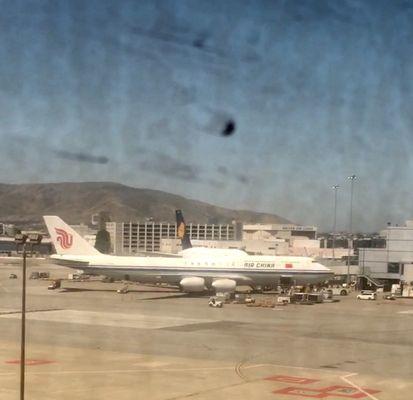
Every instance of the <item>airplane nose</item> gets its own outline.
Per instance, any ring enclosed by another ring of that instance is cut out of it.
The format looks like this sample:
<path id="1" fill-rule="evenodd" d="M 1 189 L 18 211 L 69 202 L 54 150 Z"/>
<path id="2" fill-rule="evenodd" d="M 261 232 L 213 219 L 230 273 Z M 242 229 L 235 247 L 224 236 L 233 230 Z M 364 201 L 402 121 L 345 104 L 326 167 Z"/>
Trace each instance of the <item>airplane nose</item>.
<path id="1" fill-rule="evenodd" d="M 322 264 L 321 263 L 317 263 L 317 266 L 319 269 L 326 270 L 330 271 L 330 269 Z"/>

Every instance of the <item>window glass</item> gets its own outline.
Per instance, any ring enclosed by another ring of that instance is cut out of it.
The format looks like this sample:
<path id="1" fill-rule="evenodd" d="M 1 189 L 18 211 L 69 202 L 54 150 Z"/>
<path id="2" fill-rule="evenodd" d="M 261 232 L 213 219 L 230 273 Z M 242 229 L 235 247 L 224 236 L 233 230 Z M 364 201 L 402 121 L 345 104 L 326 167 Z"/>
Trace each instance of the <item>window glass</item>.
<path id="1" fill-rule="evenodd" d="M 388 263 L 387 268 L 387 272 L 390 273 L 399 273 L 400 271 L 400 264 L 398 263 Z"/>
<path id="2" fill-rule="evenodd" d="M 411 399 L 413 391 L 413 244 L 413 0 L 1 0 L 0 25 L 0 400 L 18 399 L 25 378 L 27 400 L 54 399 L 101 400 L 114 399 L 267 399 L 310 398 Z M 376 291 L 376 296 L 360 297 L 361 290 Z"/>

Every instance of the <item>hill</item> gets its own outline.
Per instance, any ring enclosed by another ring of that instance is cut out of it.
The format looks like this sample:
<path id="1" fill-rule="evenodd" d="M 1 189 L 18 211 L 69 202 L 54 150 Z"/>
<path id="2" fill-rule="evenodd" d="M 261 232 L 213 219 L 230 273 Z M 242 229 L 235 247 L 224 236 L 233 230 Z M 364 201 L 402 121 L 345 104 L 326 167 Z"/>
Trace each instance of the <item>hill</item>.
<path id="1" fill-rule="evenodd" d="M 235 220 L 247 223 L 286 223 L 290 221 L 276 215 L 243 210 L 233 210 L 220 207 L 161 191 L 131 187 L 115 183 L 105 182 L 83 182 L 79 183 L 16 184 L 0 184 L 0 222 L 6 222 L 20 224 L 37 224 L 42 222 L 42 215 L 58 215 L 71 224 L 87 223 L 91 220 L 91 215 L 100 211 L 108 211 L 113 221 L 143 220 L 148 217 L 153 217 L 155 221 L 174 222 L 174 210 L 179 208 L 183 210 L 186 222 L 209 223 L 227 223 Z"/>

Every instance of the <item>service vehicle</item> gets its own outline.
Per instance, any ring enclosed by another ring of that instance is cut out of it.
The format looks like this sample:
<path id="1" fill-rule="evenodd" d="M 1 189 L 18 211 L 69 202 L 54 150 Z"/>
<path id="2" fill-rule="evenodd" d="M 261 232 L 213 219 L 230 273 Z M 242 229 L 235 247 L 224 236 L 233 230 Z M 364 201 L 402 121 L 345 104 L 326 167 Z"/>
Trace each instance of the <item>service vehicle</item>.
<path id="1" fill-rule="evenodd" d="M 255 303 L 255 298 L 251 297 L 249 294 L 243 293 L 237 293 L 239 294 L 235 294 L 233 303 L 236 304 L 246 304 Z"/>
<path id="2" fill-rule="evenodd" d="M 357 299 L 362 300 L 376 300 L 377 295 L 376 294 L 374 291 L 370 290 L 363 290 L 357 295 Z"/>
<path id="3" fill-rule="evenodd" d="M 396 297 L 400 297 L 411 298 L 413 297 L 413 282 L 407 282 L 403 281 L 399 284 L 393 284 L 391 290 L 391 294 Z"/>
<path id="4" fill-rule="evenodd" d="M 53 280 L 49 286 L 48 285 L 48 290 L 53 290 L 57 289 L 61 287 L 61 281 L 59 280 L 54 280 L 54 282 Z"/>
<path id="5" fill-rule="evenodd" d="M 31 272 L 29 279 L 39 279 L 40 277 L 40 276 L 39 272 L 35 271 Z"/>
<path id="6" fill-rule="evenodd" d="M 296 304 L 305 305 L 312 305 L 315 303 L 309 297 L 309 293 L 297 292 L 291 296 L 291 302 Z"/>
<path id="7" fill-rule="evenodd" d="M 291 303 L 291 299 L 290 296 L 286 296 L 280 295 L 277 298 L 277 303 L 284 304 L 284 305 L 290 303 Z"/>
<path id="8" fill-rule="evenodd" d="M 324 297 L 323 293 L 319 292 L 315 292 L 311 293 L 308 293 L 307 298 L 308 301 L 316 303 L 323 303 L 324 299 Z"/>
<path id="9" fill-rule="evenodd" d="M 351 291 L 352 290 L 348 287 L 340 286 L 336 287 L 330 287 L 325 290 L 330 291 L 331 291 L 332 295 L 337 295 L 344 296 L 348 295 Z"/>
<path id="10" fill-rule="evenodd" d="M 215 297 L 211 297 L 208 304 L 211 307 L 218 308 L 222 308 L 224 303 L 222 301 L 218 300 L 217 301 Z"/>

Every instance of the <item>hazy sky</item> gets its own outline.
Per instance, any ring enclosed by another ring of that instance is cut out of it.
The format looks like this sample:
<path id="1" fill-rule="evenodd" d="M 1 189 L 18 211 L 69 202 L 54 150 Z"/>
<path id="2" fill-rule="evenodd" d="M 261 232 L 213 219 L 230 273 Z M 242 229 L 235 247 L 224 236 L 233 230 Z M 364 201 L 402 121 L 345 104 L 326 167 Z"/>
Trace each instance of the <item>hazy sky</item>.
<path id="1" fill-rule="evenodd" d="M 340 184 L 338 228 L 347 229 L 350 186 L 346 177 L 354 173 L 359 177 L 354 191 L 354 228 L 365 231 L 382 228 L 388 220 L 398 224 L 413 215 L 413 1 L 298 1 L 219 0 L 131 1 L 0 1 L 0 183 L 102 180 L 164 190 L 223 206 L 274 212 L 299 223 L 319 225 L 320 229 L 332 229 L 333 184 Z M 237 129 L 233 136 L 223 137 L 219 134 L 228 119 L 234 119 Z"/>

